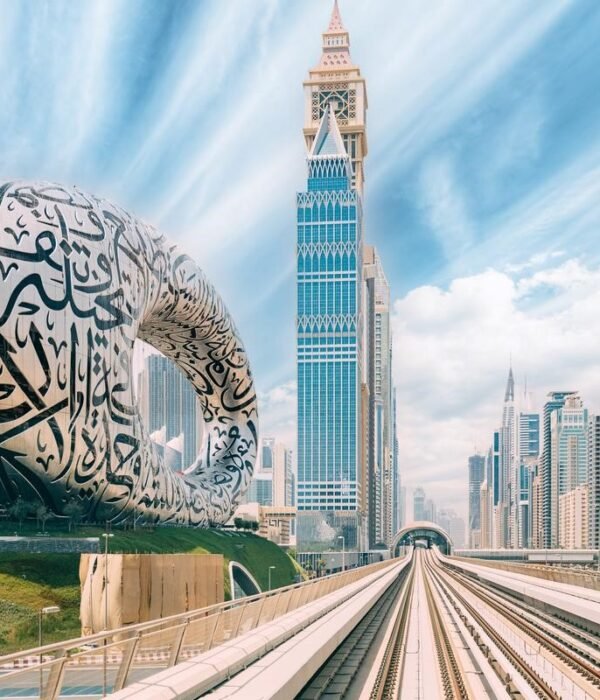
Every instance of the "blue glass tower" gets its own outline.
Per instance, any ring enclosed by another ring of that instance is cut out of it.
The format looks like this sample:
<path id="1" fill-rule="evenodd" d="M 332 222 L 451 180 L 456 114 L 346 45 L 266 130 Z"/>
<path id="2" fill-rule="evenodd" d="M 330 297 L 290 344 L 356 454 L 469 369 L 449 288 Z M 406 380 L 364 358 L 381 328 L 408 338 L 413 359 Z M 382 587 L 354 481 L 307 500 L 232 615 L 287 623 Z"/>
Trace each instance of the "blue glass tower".
<path id="1" fill-rule="evenodd" d="M 361 339 L 362 329 L 361 296 L 362 265 L 361 202 L 359 192 L 352 186 L 352 166 L 339 130 L 333 104 L 324 113 L 309 155 L 307 191 L 297 194 L 297 360 L 298 382 L 298 479 L 297 483 L 298 537 L 305 543 L 325 538 L 344 537 L 346 547 L 357 546 L 359 535 L 361 489 Z"/>

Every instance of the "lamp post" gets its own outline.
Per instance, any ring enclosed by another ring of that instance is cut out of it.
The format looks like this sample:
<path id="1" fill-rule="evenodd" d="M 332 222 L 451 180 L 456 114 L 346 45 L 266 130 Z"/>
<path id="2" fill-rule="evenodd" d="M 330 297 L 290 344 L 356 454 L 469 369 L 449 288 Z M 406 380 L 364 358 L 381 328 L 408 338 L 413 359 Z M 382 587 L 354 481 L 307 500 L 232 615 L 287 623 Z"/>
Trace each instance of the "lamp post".
<path id="1" fill-rule="evenodd" d="M 269 566 L 268 573 L 268 589 L 270 592 L 271 588 L 271 571 L 277 567 L 273 566 Z"/>
<path id="2" fill-rule="evenodd" d="M 108 631 L 108 576 L 107 572 L 108 558 L 108 548 L 109 538 L 113 538 L 114 534 L 108 532 L 108 520 L 106 526 L 106 532 L 101 535 L 105 540 L 104 563 L 104 631 Z M 103 657 L 103 697 L 105 697 L 107 693 L 107 638 L 105 634 L 103 644 L 104 648 Z"/>
<path id="3" fill-rule="evenodd" d="M 43 669 L 42 671 L 43 654 L 41 650 L 43 643 L 43 618 L 45 615 L 59 613 L 60 611 L 60 607 L 55 605 L 43 607 L 39 610 L 38 619 L 38 645 L 40 648 L 40 657 L 39 661 L 40 669 L 39 673 L 40 677 L 39 681 L 40 697 L 43 695 Z"/>
<path id="4" fill-rule="evenodd" d="M 344 573 L 346 569 L 345 560 L 345 537 L 343 536 L 338 536 L 337 540 L 338 539 L 342 539 L 342 570 Z"/>

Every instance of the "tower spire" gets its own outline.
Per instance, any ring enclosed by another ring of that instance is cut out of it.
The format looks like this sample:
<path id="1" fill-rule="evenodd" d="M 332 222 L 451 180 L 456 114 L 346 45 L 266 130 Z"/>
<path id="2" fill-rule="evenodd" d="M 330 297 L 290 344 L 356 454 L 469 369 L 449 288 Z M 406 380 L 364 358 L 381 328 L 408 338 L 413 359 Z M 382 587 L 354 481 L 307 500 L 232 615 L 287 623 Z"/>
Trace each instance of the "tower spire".
<path id="1" fill-rule="evenodd" d="M 320 63 L 320 67 L 336 68 L 345 66 L 347 67 L 352 66 L 352 62 L 349 49 L 350 46 L 349 35 L 343 24 L 337 1 L 335 0 L 329 24 L 327 30 L 322 34 L 323 42 L 323 50 Z"/>
<path id="2" fill-rule="evenodd" d="M 345 31 L 338 4 L 338 0 L 334 0 L 330 22 L 328 28 L 328 32 L 334 32 Z"/>
<path id="3" fill-rule="evenodd" d="M 514 379 L 512 367 L 512 363 L 511 362 L 506 388 L 504 402 L 514 401 Z"/>

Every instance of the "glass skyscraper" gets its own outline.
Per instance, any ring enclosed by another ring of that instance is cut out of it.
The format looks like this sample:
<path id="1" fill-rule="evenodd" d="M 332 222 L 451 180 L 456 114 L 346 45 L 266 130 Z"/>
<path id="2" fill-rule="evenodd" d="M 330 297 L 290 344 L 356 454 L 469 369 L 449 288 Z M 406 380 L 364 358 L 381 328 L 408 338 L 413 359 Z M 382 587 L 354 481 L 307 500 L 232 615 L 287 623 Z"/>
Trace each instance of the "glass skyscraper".
<path id="1" fill-rule="evenodd" d="M 361 298 L 362 250 L 360 195 L 352 186 L 352 169 L 338 126 L 332 104 L 323 116 L 309 156 L 307 190 L 297 195 L 297 284 L 298 457 L 297 511 L 321 511 L 328 514 L 327 524 L 337 530 L 338 526 L 331 514 L 351 516 L 358 513 L 361 496 L 360 465 L 361 428 L 360 403 L 361 372 L 360 342 L 362 329 Z M 358 520 L 355 533 L 351 517 L 342 518 L 347 546 L 356 546 L 358 537 Z M 315 536 L 302 531 L 302 523 L 310 520 L 298 518 L 299 535 L 310 541 Z"/>
<path id="2" fill-rule="evenodd" d="M 364 179 L 363 161 L 367 153 L 366 126 L 367 99 L 365 81 L 350 55 L 350 40 L 335 1 L 329 24 L 323 35 L 321 59 L 304 82 L 305 107 L 303 133 L 308 154 L 308 180 L 306 190 L 297 195 L 297 369 L 298 389 L 297 504 L 298 514 L 297 540 L 299 549 L 311 548 L 312 543 L 326 543 L 329 547 L 364 547 L 368 512 L 366 438 L 365 427 L 368 389 L 363 379 L 363 255 L 361 198 Z"/>
<path id="3" fill-rule="evenodd" d="M 144 369 L 141 376 L 140 398 L 142 415 L 152 439 L 163 449 L 165 458 L 170 444 L 176 445 L 180 454 L 179 461 L 175 460 L 171 464 L 172 468 L 184 469 L 192 465 L 197 459 L 201 444 L 203 422 L 199 400 L 191 384 L 174 363 L 162 355 L 153 354 L 146 358 Z"/>

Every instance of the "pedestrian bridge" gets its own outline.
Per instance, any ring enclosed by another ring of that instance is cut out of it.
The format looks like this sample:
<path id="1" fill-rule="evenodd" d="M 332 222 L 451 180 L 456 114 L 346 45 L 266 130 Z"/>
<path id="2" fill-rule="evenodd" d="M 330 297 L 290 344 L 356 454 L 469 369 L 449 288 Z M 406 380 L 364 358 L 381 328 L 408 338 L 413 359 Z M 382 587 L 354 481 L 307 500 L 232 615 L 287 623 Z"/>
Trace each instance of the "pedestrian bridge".
<path id="1" fill-rule="evenodd" d="M 428 521 L 414 521 L 401 529 L 396 535 L 392 543 L 391 552 L 393 557 L 398 556 L 400 546 L 412 546 L 419 542 L 425 543 L 428 549 L 437 544 L 442 553 L 448 555 L 452 554 L 453 544 L 450 536 L 445 530 L 435 523 Z"/>

